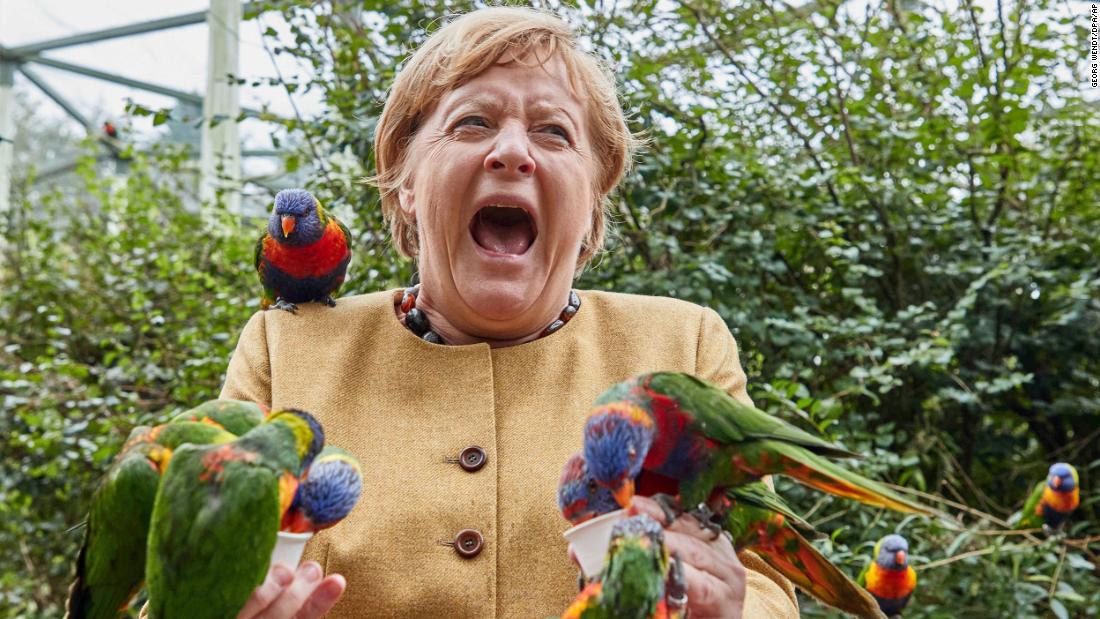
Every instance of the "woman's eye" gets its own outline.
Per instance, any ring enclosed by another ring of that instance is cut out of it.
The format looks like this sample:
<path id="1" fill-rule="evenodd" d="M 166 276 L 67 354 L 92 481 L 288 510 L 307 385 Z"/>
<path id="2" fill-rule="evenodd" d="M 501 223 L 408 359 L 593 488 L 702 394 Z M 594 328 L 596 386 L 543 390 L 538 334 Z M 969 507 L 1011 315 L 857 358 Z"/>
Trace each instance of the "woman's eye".
<path id="1" fill-rule="evenodd" d="M 470 126 L 488 127 L 488 123 L 485 118 L 478 116 L 468 116 L 461 119 L 456 123 L 455 127 Z"/>
<path id="2" fill-rule="evenodd" d="M 556 125 L 548 125 L 541 130 L 558 136 L 568 141 L 569 137 L 568 133 L 565 129 L 560 126 Z"/>

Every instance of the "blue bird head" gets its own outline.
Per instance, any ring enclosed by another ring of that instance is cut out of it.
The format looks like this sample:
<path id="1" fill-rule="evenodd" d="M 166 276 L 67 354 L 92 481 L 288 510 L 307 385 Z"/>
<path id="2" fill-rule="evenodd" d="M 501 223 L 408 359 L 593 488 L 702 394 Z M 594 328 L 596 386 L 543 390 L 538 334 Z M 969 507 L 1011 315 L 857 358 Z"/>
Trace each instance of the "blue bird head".
<path id="1" fill-rule="evenodd" d="M 882 538 L 876 545 L 875 554 L 876 556 L 875 561 L 881 568 L 892 570 L 902 570 L 906 568 L 908 564 L 908 542 L 903 536 L 895 534 L 891 534 Z"/>
<path id="2" fill-rule="evenodd" d="M 648 412 L 634 404 L 626 401 L 602 403 L 589 412 L 584 431 L 584 457 L 590 474 L 599 485 L 610 490 L 617 503 L 624 508 L 628 506 L 634 493 L 634 483 L 640 472 L 656 433 L 654 421 Z"/>
<path id="3" fill-rule="evenodd" d="M 325 224 L 321 220 L 319 203 L 311 193 L 303 189 L 288 189 L 280 191 L 276 196 L 274 207 L 268 223 L 268 234 L 279 242 L 294 246 L 307 245 L 315 242 L 323 236 Z"/>
<path id="4" fill-rule="evenodd" d="M 573 524 L 577 525 L 598 516 L 617 510 L 619 507 L 610 491 L 597 483 L 588 472 L 583 455 L 577 453 L 570 457 L 563 468 L 558 489 L 558 504 L 563 516 Z"/>
<path id="5" fill-rule="evenodd" d="M 1078 476 L 1076 469 L 1072 465 L 1065 463 L 1054 463 L 1049 469 L 1047 483 L 1050 488 L 1056 492 L 1070 492 L 1077 488 Z"/>
<path id="6" fill-rule="evenodd" d="M 295 498 L 299 510 L 309 525 L 309 529 L 316 531 L 332 526 L 348 515 L 354 507 L 360 496 L 362 488 L 362 475 L 358 462 L 345 451 L 329 447 L 323 452 L 312 465 Z"/>

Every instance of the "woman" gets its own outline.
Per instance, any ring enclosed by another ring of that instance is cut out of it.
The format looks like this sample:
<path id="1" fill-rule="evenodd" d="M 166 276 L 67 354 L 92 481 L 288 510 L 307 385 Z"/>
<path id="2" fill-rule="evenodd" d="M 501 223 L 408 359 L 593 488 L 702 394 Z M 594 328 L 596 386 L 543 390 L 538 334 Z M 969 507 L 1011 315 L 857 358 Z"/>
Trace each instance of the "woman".
<path id="1" fill-rule="evenodd" d="M 562 612 L 576 590 L 576 573 L 561 534 L 569 525 L 554 509 L 559 467 L 580 445 L 584 413 L 596 395 L 612 383 L 647 370 L 679 370 L 701 375 L 749 403 L 735 341 L 715 311 L 672 299 L 570 290 L 574 277 L 603 245 L 606 199 L 628 166 L 635 142 L 625 125 L 610 76 L 590 57 L 576 49 L 568 27 L 552 15 L 519 8 L 493 8 L 467 14 L 438 31 L 412 56 L 395 81 L 378 125 L 375 144 L 383 210 L 399 252 L 417 259 L 419 287 L 340 299 L 334 309 L 313 303 L 293 313 L 259 312 L 245 325 L 221 397 L 254 400 L 276 408 L 298 406 L 320 417 L 329 442 L 355 452 L 367 471 L 363 498 L 347 521 L 314 537 L 296 574 L 276 567 L 242 613 L 242 617 L 316 617 L 333 608 L 332 616 L 540 617 Z M 715 541 L 687 516 L 668 527 L 667 545 L 687 563 L 689 607 L 693 617 L 798 616 L 791 586 L 748 552 L 738 557 L 724 536 Z M 653 502 L 639 498 L 636 508 L 661 518 Z"/>

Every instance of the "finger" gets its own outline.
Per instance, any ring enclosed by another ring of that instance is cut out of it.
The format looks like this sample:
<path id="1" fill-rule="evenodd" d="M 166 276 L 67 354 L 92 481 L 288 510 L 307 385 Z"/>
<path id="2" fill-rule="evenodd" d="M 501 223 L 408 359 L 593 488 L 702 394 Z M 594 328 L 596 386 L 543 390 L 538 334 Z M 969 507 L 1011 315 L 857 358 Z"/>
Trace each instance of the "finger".
<path id="1" fill-rule="evenodd" d="M 275 564 L 270 568 L 264 582 L 255 590 L 238 615 L 238 619 L 251 619 L 269 606 L 293 579 L 294 575 L 292 571 L 283 564 Z"/>
<path id="2" fill-rule="evenodd" d="M 665 530 L 665 544 L 670 554 L 674 552 L 678 553 L 684 563 L 720 579 L 725 580 L 733 578 L 739 571 L 743 573 L 743 568 L 728 540 L 724 546 L 720 542 L 725 540 L 724 536 L 713 542 L 701 539 L 692 535 L 677 531 L 671 527 Z"/>
<path id="3" fill-rule="evenodd" d="M 280 595 L 258 616 L 262 619 L 288 619 L 294 616 L 302 607 L 321 581 L 322 573 L 320 565 L 313 561 L 307 561 L 298 567 L 292 583 L 282 591 Z"/>
<path id="4" fill-rule="evenodd" d="M 647 515 L 655 520 L 663 526 L 668 526 L 665 515 L 663 511 L 657 502 L 649 498 L 635 495 L 632 499 L 632 503 L 627 512 L 628 516 L 643 514 Z"/>
<path id="5" fill-rule="evenodd" d="M 346 582 L 343 576 L 336 574 L 327 577 L 316 587 L 300 611 L 296 614 L 296 619 L 316 619 L 321 617 L 332 608 L 342 595 L 346 588 Z"/>
<path id="6" fill-rule="evenodd" d="M 579 560 L 575 551 L 574 547 L 571 542 L 568 546 L 568 553 L 570 560 L 579 566 Z"/>
<path id="7" fill-rule="evenodd" d="M 743 602 L 744 596 L 743 574 L 740 587 L 735 588 L 733 583 L 723 581 L 710 574 L 685 563 L 684 568 L 685 579 L 687 583 L 688 603 L 689 614 L 693 616 L 712 617 L 726 616 L 731 608 L 739 608 Z"/>

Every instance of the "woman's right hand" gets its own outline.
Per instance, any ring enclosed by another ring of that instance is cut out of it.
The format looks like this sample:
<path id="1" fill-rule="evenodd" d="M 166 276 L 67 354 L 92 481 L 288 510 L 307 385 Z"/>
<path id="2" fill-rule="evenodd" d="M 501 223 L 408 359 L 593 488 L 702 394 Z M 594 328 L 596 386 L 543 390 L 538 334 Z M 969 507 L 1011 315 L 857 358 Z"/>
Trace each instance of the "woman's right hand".
<path id="1" fill-rule="evenodd" d="M 271 567 L 263 584 L 256 589 L 238 615 L 238 619 L 316 619 L 327 613 L 343 594 L 346 586 L 346 580 L 338 573 L 323 578 L 321 566 L 312 560 L 301 564 L 295 572 L 280 563 Z"/>

